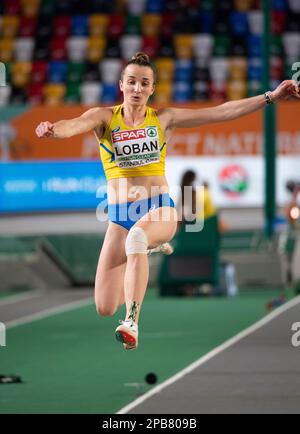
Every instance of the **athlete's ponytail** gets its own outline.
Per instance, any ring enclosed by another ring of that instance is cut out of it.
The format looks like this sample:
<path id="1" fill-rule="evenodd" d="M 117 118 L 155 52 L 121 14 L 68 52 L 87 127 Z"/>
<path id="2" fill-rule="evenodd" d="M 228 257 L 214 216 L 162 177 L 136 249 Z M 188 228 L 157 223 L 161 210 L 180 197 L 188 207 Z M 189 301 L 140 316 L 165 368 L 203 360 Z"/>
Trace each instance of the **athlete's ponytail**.
<path id="1" fill-rule="evenodd" d="M 131 59 L 128 63 L 129 64 L 136 64 L 142 66 L 151 66 L 150 60 L 148 55 L 145 53 L 141 52 L 137 52 Z"/>
<path id="2" fill-rule="evenodd" d="M 121 74 L 121 78 L 123 79 L 123 75 L 125 70 L 128 65 L 133 65 L 144 66 L 148 67 L 152 70 L 154 78 L 154 83 L 155 83 L 157 78 L 157 74 L 156 70 L 154 66 L 150 61 L 149 57 L 146 53 L 142 52 L 137 52 L 127 63 L 123 70 Z"/>

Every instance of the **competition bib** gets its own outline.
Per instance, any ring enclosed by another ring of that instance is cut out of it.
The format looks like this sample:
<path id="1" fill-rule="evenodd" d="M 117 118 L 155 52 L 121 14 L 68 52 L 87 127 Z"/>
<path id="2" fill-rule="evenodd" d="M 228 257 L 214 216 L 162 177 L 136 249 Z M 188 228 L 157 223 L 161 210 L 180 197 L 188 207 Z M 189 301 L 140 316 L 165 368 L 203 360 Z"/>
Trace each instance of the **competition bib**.
<path id="1" fill-rule="evenodd" d="M 156 126 L 147 127 L 133 130 L 127 130 L 112 132 L 112 143 L 114 150 L 116 165 L 121 168 L 130 168 L 139 166 L 143 166 L 154 163 L 158 163 L 160 160 L 160 150 L 158 130 Z"/>

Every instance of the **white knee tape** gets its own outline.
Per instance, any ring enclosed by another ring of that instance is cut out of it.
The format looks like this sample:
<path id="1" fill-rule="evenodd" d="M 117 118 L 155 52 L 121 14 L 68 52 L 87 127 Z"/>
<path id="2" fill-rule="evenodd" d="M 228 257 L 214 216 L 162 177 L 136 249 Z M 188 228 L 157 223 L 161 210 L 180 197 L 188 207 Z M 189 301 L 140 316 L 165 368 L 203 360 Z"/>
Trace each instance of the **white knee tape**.
<path id="1" fill-rule="evenodd" d="M 130 229 L 126 239 L 125 246 L 125 251 L 127 256 L 131 254 L 136 254 L 138 253 L 147 254 L 148 244 L 148 242 L 147 237 L 145 232 L 142 228 L 138 227 L 132 227 L 134 228 Z"/>

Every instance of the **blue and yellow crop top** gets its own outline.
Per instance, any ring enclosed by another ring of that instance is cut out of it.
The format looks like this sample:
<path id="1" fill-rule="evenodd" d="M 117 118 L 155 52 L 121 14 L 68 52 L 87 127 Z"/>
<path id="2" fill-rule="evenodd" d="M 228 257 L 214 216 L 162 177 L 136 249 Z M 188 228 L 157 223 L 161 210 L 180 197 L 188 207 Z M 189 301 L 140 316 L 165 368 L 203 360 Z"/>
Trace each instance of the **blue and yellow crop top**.
<path id="1" fill-rule="evenodd" d="M 154 109 L 147 107 L 145 120 L 142 124 L 134 128 L 126 126 L 123 120 L 122 111 L 122 105 L 114 106 L 112 118 L 101 139 L 99 144 L 100 148 L 100 154 L 107 180 L 116 178 L 158 175 L 164 176 L 165 172 L 166 143 L 164 143 L 163 133 L 158 119 Z"/>

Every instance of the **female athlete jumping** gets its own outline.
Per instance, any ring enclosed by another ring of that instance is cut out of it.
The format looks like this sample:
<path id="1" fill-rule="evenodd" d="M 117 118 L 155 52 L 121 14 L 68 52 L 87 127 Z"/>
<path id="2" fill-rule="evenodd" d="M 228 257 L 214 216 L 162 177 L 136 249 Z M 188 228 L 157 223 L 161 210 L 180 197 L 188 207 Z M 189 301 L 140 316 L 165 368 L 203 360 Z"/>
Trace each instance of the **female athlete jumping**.
<path id="1" fill-rule="evenodd" d="M 156 75 L 147 55 L 138 52 L 121 72 L 120 89 L 123 94 L 123 103 L 113 107 L 98 107 L 90 109 L 77 118 L 55 122 L 41 122 L 36 129 L 37 137 L 67 138 L 93 130 L 99 142 L 101 157 L 107 180 L 109 224 L 99 259 L 95 281 L 95 302 L 98 313 L 102 315 L 113 315 L 119 306 L 126 302 L 126 317 L 116 329 L 116 336 L 123 344 L 126 349 L 136 348 L 138 344 L 138 322 L 142 304 L 147 286 L 149 273 L 148 254 L 150 249 L 161 250 L 168 254 L 172 252 L 169 242 L 176 232 L 177 218 L 173 200 L 169 196 L 168 184 L 165 175 L 165 163 L 167 144 L 175 127 L 194 127 L 209 123 L 222 122 L 238 118 L 263 108 L 268 104 L 290 96 L 300 97 L 298 85 L 292 80 L 284 81 L 272 92 L 249 98 L 227 102 L 212 108 L 197 109 L 165 108 L 155 110 L 147 105 L 149 97 L 153 94 L 155 87 Z"/>

